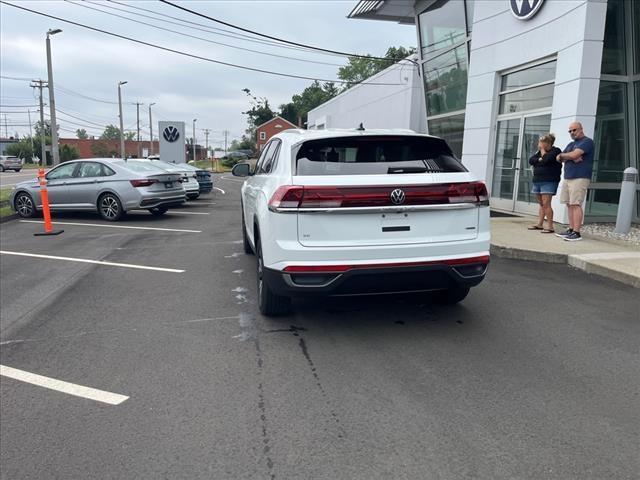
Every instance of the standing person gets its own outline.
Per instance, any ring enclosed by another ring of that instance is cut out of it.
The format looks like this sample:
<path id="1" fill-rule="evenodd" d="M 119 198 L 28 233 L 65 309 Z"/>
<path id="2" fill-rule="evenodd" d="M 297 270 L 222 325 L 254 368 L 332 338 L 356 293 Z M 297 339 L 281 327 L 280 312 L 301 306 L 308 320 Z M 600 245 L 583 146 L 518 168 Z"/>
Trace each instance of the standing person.
<path id="1" fill-rule="evenodd" d="M 581 122 L 572 122 L 569 126 L 569 133 L 573 141 L 569 143 L 563 152 L 557 156 L 557 161 L 564 163 L 564 180 L 561 192 L 561 203 L 568 205 L 569 229 L 556 235 L 567 241 L 577 241 L 582 240 L 580 230 L 584 216 L 582 205 L 586 197 L 592 174 L 595 147 L 592 139 L 585 136 Z"/>
<path id="2" fill-rule="evenodd" d="M 539 138 L 538 150 L 529 160 L 529 164 L 533 166 L 533 182 L 532 193 L 536 194 L 539 205 L 538 223 L 527 228 L 530 230 L 540 230 L 544 234 L 554 233 L 553 214 L 553 210 L 551 204 L 552 197 L 556 194 L 560 180 L 562 165 L 555 158 L 561 153 L 560 149 L 554 146 L 555 138 L 554 134 L 550 133 Z M 546 216 L 548 223 L 548 227 L 544 229 L 544 220 Z"/>

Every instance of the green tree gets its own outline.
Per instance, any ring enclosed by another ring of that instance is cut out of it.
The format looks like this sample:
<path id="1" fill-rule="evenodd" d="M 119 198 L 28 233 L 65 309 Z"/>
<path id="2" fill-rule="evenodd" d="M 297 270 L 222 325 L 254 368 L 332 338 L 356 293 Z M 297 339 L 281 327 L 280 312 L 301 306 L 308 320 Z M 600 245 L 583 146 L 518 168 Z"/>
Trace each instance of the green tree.
<path id="1" fill-rule="evenodd" d="M 327 82 L 322 84 L 318 81 L 314 81 L 311 85 L 307 87 L 299 94 L 292 96 L 292 103 L 298 116 L 300 116 L 303 122 L 306 123 L 308 112 L 331 99 L 337 95 L 340 92 L 333 82 Z M 291 122 L 298 125 L 298 120 Z"/>
<path id="2" fill-rule="evenodd" d="M 42 122 L 38 121 L 36 122 L 34 126 L 35 134 L 36 137 L 40 137 L 44 134 L 45 137 L 51 137 L 51 125 L 49 120 L 45 120 L 44 123 L 44 129 Z"/>
<path id="3" fill-rule="evenodd" d="M 91 150 L 94 157 L 108 157 L 110 152 L 108 146 L 105 142 L 97 141 L 96 142 L 92 142 L 91 146 Z"/>
<path id="4" fill-rule="evenodd" d="M 79 151 L 73 146 L 66 144 L 60 146 L 59 151 L 60 158 L 60 162 L 64 162 L 76 159 L 80 157 Z"/>
<path id="5" fill-rule="evenodd" d="M 76 131 L 76 135 L 78 139 L 88 139 L 88 135 L 86 129 L 77 129 Z"/>
<path id="6" fill-rule="evenodd" d="M 343 87 L 343 91 L 358 83 L 365 80 L 414 53 L 416 48 L 406 48 L 401 46 L 399 47 L 389 47 L 384 56 L 385 60 L 372 58 L 370 56 L 364 57 L 349 57 L 349 64 L 340 68 L 338 72 L 339 79 L 349 82 Z"/>
<path id="7" fill-rule="evenodd" d="M 297 125 L 298 123 L 298 117 L 299 113 L 296 106 L 292 101 L 288 103 L 280 105 L 280 109 L 279 116 Z"/>
<path id="8" fill-rule="evenodd" d="M 119 128 L 111 124 L 106 126 L 104 132 L 101 134 L 100 139 L 103 140 L 119 140 L 120 138 L 120 130 Z"/>
<path id="9" fill-rule="evenodd" d="M 248 128 L 245 132 L 252 137 L 255 136 L 255 128 L 277 116 L 271 108 L 267 99 L 263 97 L 259 98 L 253 95 L 249 89 L 246 88 L 242 90 L 250 97 L 250 109 L 242 113 L 247 116 Z"/>
<path id="10" fill-rule="evenodd" d="M 10 144 L 7 146 L 5 151 L 6 155 L 15 156 L 25 159 L 26 162 L 33 162 L 34 151 L 33 151 L 30 137 L 25 137 L 18 142 Z"/>

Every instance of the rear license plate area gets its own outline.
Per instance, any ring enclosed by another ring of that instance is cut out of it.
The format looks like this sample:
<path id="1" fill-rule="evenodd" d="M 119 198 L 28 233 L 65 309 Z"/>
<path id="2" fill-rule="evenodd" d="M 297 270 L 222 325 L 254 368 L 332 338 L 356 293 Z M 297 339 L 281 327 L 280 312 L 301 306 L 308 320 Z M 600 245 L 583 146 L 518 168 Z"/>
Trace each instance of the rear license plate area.
<path id="1" fill-rule="evenodd" d="M 164 182 L 165 187 L 168 188 L 172 188 L 173 186 L 173 182 Z"/>
<path id="2" fill-rule="evenodd" d="M 394 213 L 390 214 L 382 214 L 380 222 L 382 232 L 406 232 L 411 230 L 409 214 L 405 213 Z"/>

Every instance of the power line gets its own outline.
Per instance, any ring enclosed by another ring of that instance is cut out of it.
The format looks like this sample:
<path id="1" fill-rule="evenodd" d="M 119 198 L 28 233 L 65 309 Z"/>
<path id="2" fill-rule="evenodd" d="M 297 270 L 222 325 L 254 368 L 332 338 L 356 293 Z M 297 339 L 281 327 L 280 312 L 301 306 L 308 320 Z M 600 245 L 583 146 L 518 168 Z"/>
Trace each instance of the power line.
<path id="1" fill-rule="evenodd" d="M 394 83 L 376 83 L 364 82 L 354 83 L 347 81 L 304 76 L 278 72 L 225 62 L 158 45 L 152 43 L 93 27 L 52 15 L 9 3 L 3 0 L 0 0 L 0 3 L 38 15 L 54 19 L 66 23 L 90 30 L 102 33 L 111 36 L 165 51 L 192 58 L 212 63 L 255 72 L 284 77 L 332 83 L 347 84 L 359 84 L 385 86 L 398 86 L 404 84 Z"/>
<path id="2" fill-rule="evenodd" d="M 102 103 L 109 104 L 117 105 L 118 102 L 109 101 L 92 97 L 82 94 L 61 86 L 60 84 L 55 88 L 65 94 L 74 96 Z M 48 16 L 48 15 L 37 12 L 32 12 L 43 15 Z M 21 6 L 17 8 L 22 8 Z M 5 2 L 0 2 L 3 3 Z M 10 5 L 12 4 L 7 4 Z M 55 18 L 57 17 L 52 17 Z M 74 22 L 69 22 L 72 23 Z"/>
<path id="3" fill-rule="evenodd" d="M 160 26 L 119 15 L 68 0 L 65 1 L 74 5 L 82 7 L 109 15 L 124 19 L 136 23 L 152 27 L 161 30 L 173 33 L 213 44 L 250 52 L 273 57 L 286 59 L 303 62 L 324 65 L 341 67 L 345 65 L 334 63 L 317 61 L 281 55 L 260 51 L 220 42 L 215 41 L 205 38 L 166 28 Z M 113 9 L 124 12 L 145 17 L 178 25 L 184 26 L 176 22 L 171 22 L 132 12 L 107 5 L 101 5 L 101 7 Z M 87 2 L 94 5 L 94 2 Z"/>
<path id="4" fill-rule="evenodd" d="M 0 78 L 8 80 L 25 81 L 29 81 L 29 83 L 32 79 L 24 77 L 18 77 L 6 76 L 0 75 Z"/>
<path id="5" fill-rule="evenodd" d="M 187 23 L 193 29 L 213 34 L 248 42 L 260 44 L 298 51 L 309 51 L 300 47 L 296 47 L 272 41 L 259 39 L 253 36 L 246 35 L 228 30 L 213 27 L 181 18 L 174 17 L 158 12 L 129 4 L 122 3 L 115 0 L 107 0 L 108 2 L 132 9 L 143 11 L 166 18 L 171 18 L 183 23 L 168 22 L 159 18 L 148 17 L 182 26 Z M 318 54 L 329 55 L 320 51 Z M 202 27 L 197 28 L 193 26 Z"/>
<path id="6" fill-rule="evenodd" d="M 24 108 L 37 107 L 40 105 L 35 104 L 33 105 L 0 105 L 0 108 Z"/>
<path id="7" fill-rule="evenodd" d="M 71 114 L 65 112 L 57 108 L 56 109 L 57 112 L 65 115 L 80 121 L 103 128 L 105 127 L 105 125 L 90 121 L 80 117 L 75 116 Z"/>
<path id="8" fill-rule="evenodd" d="M 407 59 L 391 59 L 384 57 L 377 57 L 369 55 L 364 55 L 351 53 L 328 49 L 300 43 L 261 33 L 220 20 L 173 3 L 167 0 L 158 0 L 161 2 L 181 10 L 232 28 L 258 36 L 284 43 L 313 50 L 320 51 L 337 55 L 349 57 L 363 58 L 379 60 L 394 60 L 395 62 L 406 60 L 411 62 L 417 66 L 417 62 Z"/>

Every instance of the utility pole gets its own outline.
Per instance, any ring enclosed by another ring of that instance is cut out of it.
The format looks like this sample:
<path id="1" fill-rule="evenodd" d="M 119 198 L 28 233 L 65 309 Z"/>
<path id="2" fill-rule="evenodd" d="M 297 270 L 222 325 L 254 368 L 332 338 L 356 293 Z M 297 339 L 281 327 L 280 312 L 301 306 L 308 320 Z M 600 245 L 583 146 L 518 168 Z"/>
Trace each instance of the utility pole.
<path id="1" fill-rule="evenodd" d="M 5 138 L 9 139 L 8 130 L 7 115 L 5 114 L 4 113 L 5 127 Z"/>
<path id="2" fill-rule="evenodd" d="M 30 86 L 33 88 L 39 88 L 39 98 L 40 120 L 42 132 L 41 133 L 41 155 L 40 164 L 43 168 L 46 164 L 46 153 L 45 134 L 44 114 L 43 93 L 42 91 L 46 82 L 39 80 L 33 80 Z"/>
<path id="3" fill-rule="evenodd" d="M 224 133 L 224 156 L 228 155 L 227 154 L 227 140 L 229 132 L 229 131 L 226 130 L 222 133 Z"/>
<path id="4" fill-rule="evenodd" d="M 204 129 L 205 139 L 205 154 L 206 158 L 204 159 L 208 158 L 208 152 L 209 154 L 208 147 L 208 138 L 210 131 L 209 129 Z M 212 167 L 212 171 L 213 169 L 213 158 L 211 161 Z"/>
<path id="5" fill-rule="evenodd" d="M 60 161 L 59 154 L 58 136 L 57 127 L 54 91 L 52 65 L 50 39 L 51 36 L 63 31 L 60 29 L 51 29 L 47 31 L 46 42 L 47 63 L 48 75 L 49 100 L 50 108 L 51 134 L 53 165 L 54 166 L 58 165 Z"/>
<path id="6" fill-rule="evenodd" d="M 141 157 L 140 136 L 140 121 L 139 108 L 141 104 L 142 103 L 136 102 L 137 114 L 137 154 L 139 159 Z"/>
<path id="7" fill-rule="evenodd" d="M 28 109 L 28 116 L 30 133 L 30 137 L 32 152 L 32 157 L 35 153 L 35 149 L 33 139 L 32 125 L 30 113 L 30 109 Z"/>
<path id="8" fill-rule="evenodd" d="M 197 119 L 193 119 L 193 134 L 192 143 L 193 153 L 192 158 L 195 164 L 196 158 L 196 141 L 195 126 Z"/>
<path id="9" fill-rule="evenodd" d="M 127 81 L 119 81 L 118 84 L 118 97 L 119 111 L 120 133 L 120 154 L 122 159 L 126 159 L 123 122 L 122 106 L 121 91 L 121 86 L 127 83 Z"/>
<path id="10" fill-rule="evenodd" d="M 156 104 L 154 103 L 150 103 L 149 106 L 149 125 L 150 133 L 149 152 L 149 156 L 154 154 L 153 153 L 153 126 L 151 110 L 151 106 Z"/>

